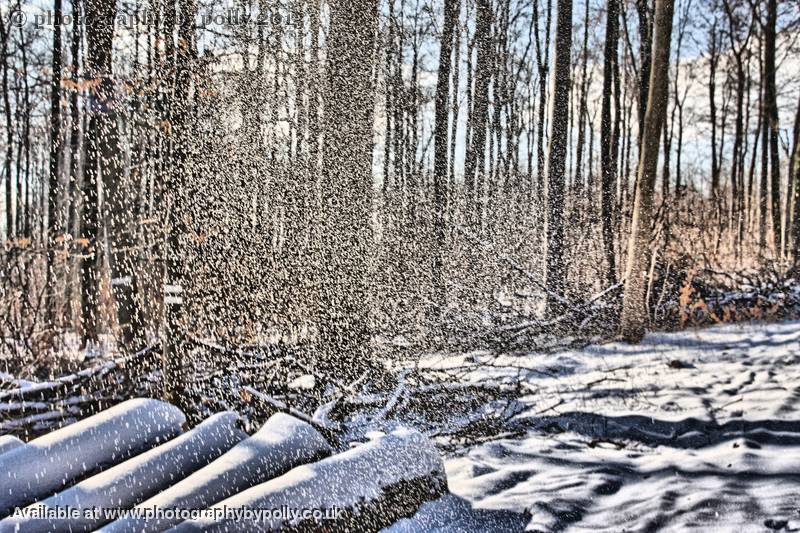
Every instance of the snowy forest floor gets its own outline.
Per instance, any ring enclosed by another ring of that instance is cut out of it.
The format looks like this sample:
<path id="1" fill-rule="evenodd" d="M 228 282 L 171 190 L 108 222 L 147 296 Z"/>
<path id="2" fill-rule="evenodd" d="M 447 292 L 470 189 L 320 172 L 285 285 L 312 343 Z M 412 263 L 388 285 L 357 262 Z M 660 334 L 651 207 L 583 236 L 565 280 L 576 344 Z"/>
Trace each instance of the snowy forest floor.
<path id="1" fill-rule="evenodd" d="M 389 532 L 633 531 L 800 531 L 800 321 L 776 323 L 747 323 L 648 335 L 641 344 L 608 343 L 562 351 L 504 354 L 484 352 L 430 355 L 396 365 L 397 380 L 389 391 L 373 394 L 357 393 L 336 405 L 348 413 L 344 443 L 362 440 L 365 432 L 411 424 L 436 440 L 444 454 L 450 494 L 424 505 L 414 517 L 397 522 Z M 245 364 L 232 381 L 208 382 L 207 394 L 230 393 L 221 400 L 241 399 L 243 379 L 262 391 L 275 392 L 252 381 L 270 369 L 289 367 L 293 357 L 264 355 L 265 361 Z M 53 409 L 65 411 L 55 423 L 67 423 L 74 403 L 45 402 L 31 401 L 0 404 L 0 410 L 27 406 L 26 418 L 46 420 Z M 27 394 L 46 384 L 0 375 L 0 380 Z M 301 408 L 308 375 L 297 379 L 300 389 L 278 398 Z M 112 371 L 111 351 L 80 364 Z M 241 401 L 230 406 L 246 418 L 259 410 L 258 404 Z M 324 423 L 335 413 L 320 407 L 314 419 Z M 132 392 L 124 387 L 105 392 L 114 404 L 119 394 Z M 99 386 L 109 382 L 108 375 L 95 372 Z M 288 380 L 308 369 L 291 367 Z M 16 426 L 0 420 L 0 434 Z M 66 391 L 91 383 L 75 381 Z M 239 368 L 225 355 L 226 368 Z M 434 382 L 420 382 L 420 378 L 436 376 Z M 260 363 L 257 373 L 249 367 Z"/>
<path id="2" fill-rule="evenodd" d="M 522 380 L 525 393 L 520 399 L 520 412 L 507 422 L 507 436 L 457 450 L 445 461 L 451 495 L 425 506 L 415 518 L 399 522 L 390 531 L 657 531 L 800 531 L 800 322 L 734 325 L 672 333 L 651 333 L 640 345 L 606 344 L 561 353 L 498 357 L 480 353 L 424 359 L 420 366 L 460 368 L 474 366 L 464 379 L 477 382 Z"/>

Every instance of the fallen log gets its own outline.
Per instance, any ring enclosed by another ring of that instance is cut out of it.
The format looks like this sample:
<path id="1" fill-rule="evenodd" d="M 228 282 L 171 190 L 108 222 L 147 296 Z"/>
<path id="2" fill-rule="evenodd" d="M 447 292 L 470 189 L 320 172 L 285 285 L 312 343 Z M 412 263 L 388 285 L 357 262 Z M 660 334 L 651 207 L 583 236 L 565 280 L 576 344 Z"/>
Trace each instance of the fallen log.
<path id="1" fill-rule="evenodd" d="M 6 517 L 17 507 L 21 507 L 50 496 L 67 486 L 77 479 L 90 475 L 120 461 L 143 452 L 179 434 L 186 418 L 177 407 L 156 400 L 134 399 L 115 406 L 103 412 L 34 440 L 25 445 L 0 455 L 0 470 L 3 474 L 3 484 L 0 493 L 0 518 Z"/>
<path id="2" fill-rule="evenodd" d="M 3 454 L 21 446 L 25 444 L 18 438 L 14 436 L 8 435 L 0 436 L 0 454 Z"/>
<path id="3" fill-rule="evenodd" d="M 328 442 L 335 446 L 339 444 L 338 440 L 338 436 L 334 430 L 321 424 L 310 416 L 280 401 L 249 386 L 245 386 L 240 390 L 240 394 L 246 402 L 254 399 L 259 403 L 274 411 L 287 414 L 308 424 L 325 437 Z"/>
<path id="4" fill-rule="evenodd" d="M 65 409 L 55 409 L 10 419 L 6 422 L 0 423 L 0 431 L 19 434 L 24 434 L 30 429 L 35 431 L 45 428 L 57 428 L 64 424 L 61 423 L 71 419 L 75 420 L 80 417 L 80 411 L 75 408 L 67 408 Z"/>
<path id="5" fill-rule="evenodd" d="M 111 405 L 119 401 L 114 401 L 111 397 L 93 394 L 91 395 L 85 395 L 71 396 L 64 399 L 52 401 L 32 401 L 4 402 L 0 403 L 0 419 L 6 419 L 9 423 L 13 423 L 17 419 L 32 415 L 54 411 L 60 411 L 67 412 L 74 408 L 89 407 L 95 405 L 100 405 L 104 404 Z M 0 424 L 0 432 L 5 428 L 5 422 Z"/>
<path id="6" fill-rule="evenodd" d="M 281 475 L 297 466 L 315 461 L 330 454 L 331 448 L 322 436 L 309 425 L 289 415 L 279 413 L 272 416 L 256 434 L 238 444 L 218 459 L 168 489 L 138 505 L 134 511 L 142 513 L 137 516 L 133 513 L 104 527 L 97 533 L 152 533 L 161 532 L 181 522 L 180 512 L 195 509 L 204 509 L 249 488 Z M 174 510 L 175 514 L 169 517 L 164 513 L 156 514 L 156 510 Z"/>
<path id="7" fill-rule="evenodd" d="M 158 347 L 149 347 L 137 353 L 108 361 L 66 376 L 50 381 L 38 383 L 6 391 L 0 392 L 0 402 L 44 401 L 70 395 L 76 391 L 79 387 L 87 382 L 99 379 L 118 369 L 123 369 L 132 363 L 140 365 L 147 359 L 156 353 Z"/>
<path id="8" fill-rule="evenodd" d="M 378 531 L 400 518 L 413 515 L 422 503 L 437 498 L 446 492 L 446 479 L 442 460 L 430 441 L 416 431 L 401 429 L 316 463 L 295 468 L 284 475 L 250 489 L 216 504 L 201 518 L 184 522 L 169 531 L 175 533 L 206 531 L 210 532 L 314 531 Z M 235 516 L 232 509 L 250 509 L 252 513 Z"/>
<path id="9" fill-rule="evenodd" d="M 0 402 L 0 415 L 4 418 L 15 417 L 29 413 L 36 413 L 45 412 L 51 409 L 51 404 L 44 402 L 37 402 L 22 401 L 18 402 Z"/>
<path id="10" fill-rule="evenodd" d="M 114 517 L 105 514 L 112 509 L 128 509 L 167 488 L 177 479 L 181 479 L 207 465 L 247 436 L 236 427 L 239 417 L 235 413 L 227 412 L 214 415 L 193 429 L 160 446 L 143 453 L 83 481 L 51 497 L 30 506 L 25 510 L 26 516 L 13 516 L 0 522 L 0 532 L 11 531 L 23 531 L 31 533 L 42 533 L 54 531 L 90 532 L 112 521 Z M 60 509 L 74 510 L 80 516 L 50 517 Z"/>
<path id="11" fill-rule="evenodd" d="M 73 396 L 63 400 L 48 402 L 13 402 L 0 405 L 0 418 L 5 418 L 0 424 L 0 433 L 8 433 L 27 439 L 33 438 L 51 432 L 77 420 L 85 418 L 124 400 L 123 395 L 108 396 L 98 393 L 93 395 Z"/>

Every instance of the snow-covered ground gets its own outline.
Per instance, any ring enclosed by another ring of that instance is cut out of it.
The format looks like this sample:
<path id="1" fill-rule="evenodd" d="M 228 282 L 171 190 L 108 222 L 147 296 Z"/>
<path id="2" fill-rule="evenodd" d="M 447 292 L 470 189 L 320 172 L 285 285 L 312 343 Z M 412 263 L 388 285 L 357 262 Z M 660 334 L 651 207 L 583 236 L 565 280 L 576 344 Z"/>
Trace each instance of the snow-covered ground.
<path id="1" fill-rule="evenodd" d="M 776 324 L 734 325 L 678 333 L 649 335 L 641 345 L 607 344 L 565 353 L 497 357 L 481 354 L 424 360 L 427 366 L 493 366 L 469 373 L 472 380 L 524 381 L 523 411 L 512 420 L 507 437 L 471 447 L 445 461 L 451 495 L 425 507 L 414 519 L 399 522 L 391 531 L 705 531 L 800 531 L 800 322 Z"/>

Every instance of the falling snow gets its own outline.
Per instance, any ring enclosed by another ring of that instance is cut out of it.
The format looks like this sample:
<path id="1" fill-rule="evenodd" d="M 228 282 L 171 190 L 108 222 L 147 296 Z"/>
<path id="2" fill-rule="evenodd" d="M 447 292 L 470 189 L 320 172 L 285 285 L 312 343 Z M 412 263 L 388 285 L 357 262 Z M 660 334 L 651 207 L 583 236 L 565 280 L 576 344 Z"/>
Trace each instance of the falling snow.
<path id="1" fill-rule="evenodd" d="M 0 0 L 0 532 L 323 531 L 411 532 L 800 530 L 800 472 L 797 468 L 800 322 L 800 3 L 780 0 L 142 0 Z"/>

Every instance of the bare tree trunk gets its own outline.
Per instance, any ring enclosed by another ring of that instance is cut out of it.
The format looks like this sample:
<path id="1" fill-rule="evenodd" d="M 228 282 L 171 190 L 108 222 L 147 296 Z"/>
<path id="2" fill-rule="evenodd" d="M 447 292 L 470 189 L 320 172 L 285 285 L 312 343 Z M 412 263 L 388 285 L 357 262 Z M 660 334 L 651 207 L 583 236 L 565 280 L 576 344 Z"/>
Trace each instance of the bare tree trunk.
<path id="1" fill-rule="evenodd" d="M 179 0 L 178 44 L 174 55 L 175 75 L 174 91 L 170 99 L 169 106 L 175 141 L 172 148 L 170 162 L 172 166 L 166 191 L 167 233 L 165 247 L 165 275 L 163 287 L 164 304 L 163 363 L 163 387 L 166 400 L 185 406 L 186 364 L 184 348 L 186 327 L 184 315 L 185 273 L 180 239 L 186 232 L 184 217 L 186 213 L 181 210 L 189 177 L 194 171 L 191 148 L 193 131 L 192 75 L 196 58 L 195 25 L 197 6 L 194 0 Z"/>
<path id="2" fill-rule="evenodd" d="M 795 203 L 794 204 L 795 196 L 794 177 L 795 147 L 798 135 L 797 131 L 800 126 L 800 115 L 796 114 L 794 124 L 793 135 L 790 140 L 791 144 L 787 145 L 786 150 L 788 156 L 787 173 L 786 196 L 782 222 L 783 222 L 783 236 L 784 234 L 783 246 L 784 252 L 783 259 L 790 263 L 794 257 L 794 231 L 793 227 Z"/>
<path id="3" fill-rule="evenodd" d="M 647 99 L 649 94 L 650 72 L 652 62 L 653 32 L 653 21 L 650 15 L 650 0 L 636 0 L 636 7 L 639 20 L 640 54 L 639 87 L 638 112 L 639 126 L 638 139 L 641 151 L 642 136 L 644 135 L 645 128 L 644 123 L 646 110 L 648 103 Z"/>
<path id="4" fill-rule="evenodd" d="M 546 258 L 546 286 L 549 290 L 548 307 L 554 314 L 559 312 L 562 304 L 553 298 L 553 294 L 564 295 L 566 276 L 566 267 L 564 259 L 564 229 L 563 218 L 565 179 L 565 169 L 568 139 L 569 101 L 571 57 L 572 11 L 572 0 L 558 0 L 554 58 L 554 81 L 549 113 L 550 117 L 549 141 L 546 168 L 547 181 Z"/>
<path id="5" fill-rule="evenodd" d="M 318 0 L 309 0 L 309 21 L 311 36 L 310 64 L 309 68 L 310 74 L 308 87 L 309 95 L 309 130 L 308 135 L 309 139 L 308 160 L 308 175 L 304 184 L 306 189 L 304 193 L 308 199 L 310 208 L 316 185 L 319 167 L 320 143 L 320 107 L 321 90 L 318 79 L 320 75 L 319 44 L 320 22 Z"/>
<path id="6" fill-rule="evenodd" d="M 385 52 L 386 56 L 385 65 L 385 102 L 384 100 L 385 114 L 384 158 L 383 167 L 383 178 L 382 189 L 384 202 L 388 202 L 388 193 L 390 189 L 390 166 L 392 139 L 393 87 L 392 77 L 394 70 L 393 53 L 393 49 L 395 41 L 395 29 L 394 0 L 388 0 L 389 12 L 387 21 L 388 29 L 388 33 Z"/>
<path id="7" fill-rule="evenodd" d="M 589 142 L 587 158 L 588 171 L 587 172 L 586 194 L 589 204 L 589 220 L 593 222 L 596 213 L 596 209 L 595 205 L 596 201 L 596 190 L 594 170 L 594 153 L 595 139 L 594 120 L 596 113 L 592 117 L 588 117 L 589 127 Z"/>
<path id="8" fill-rule="evenodd" d="M 47 289 L 46 312 L 49 320 L 52 321 L 54 315 L 54 296 L 53 283 L 55 256 L 55 240 L 58 230 L 58 200 L 60 169 L 60 161 L 59 152 L 61 141 L 61 115 L 60 110 L 62 66 L 61 33 L 61 27 L 62 9 L 61 0 L 54 0 L 53 9 L 54 25 L 53 29 L 52 68 L 50 112 L 50 135 L 49 168 L 47 214 L 48 222 L 46 282 Z"/>
<path id="9" fill-rule="evenodd" d="M 742 22 L 735 12 L 735 7 L 730 0 L 723 0 L 723 5 L 729 22 L 728 35 L 730 43 L 730 52 L 735 63 L 736 101 L 734 138 L 730 178 L 731 190 L 730 218 L 735 230 L 735 244 L 737 255 L 740 253 L 742 244 L 743 211 L 742 162 L 742 151 L 744 132 L 744 101 L 746 82 L 746 73 L 744 63 L 744 54 L 747 48 L 752 32 L 749 28 L 745 35 L 740 35 Z"/>
<path id="10" fill-rule="evenodd" d="M 371 74 L 377 12 L 377 0 L 339 1 L 332 6 L 328 44 L 328 63 L 322 181 L 323 206 L 322 213 L 322 256 L 320 266 L 323 278 L 320 295 L 318 353 L 326 358 L 319 363 L 328 370 L 335 370 L 341 375 L 357 377 L 371 366 L 367 268 L 371 234 L 369 223 L 372 176 L 372 140 L 374 93 Z"/>
<path id="11" fill-rule="evenodd" d="M 33 110 L 31 99 L 31 80 L 28 74 L 28 49 L 29 45 L 24 28 L 18 26 L 20 43 L 19 47 L 22 65 L 22 72 L 16 76 L 22 82 L 22 105 L 17 104 L 17 122 L 22 122 L 21 140 L 18 144 L 17 167 L 17 208 L 23 214 L 17 213 L 16 219 L 18 235 L 27 237 L 35 242 L 37 238 L 33 231 L 33 219 L 34 215 L 33 202 L 35 198 L 31 191 L 34 187 L 31 169 L 31 114 Z M 38 216 L 40 228 L 39 234 L 42 238 L 42 242 L 46 248 L 46 238 L 43 232 L 47 210 L 44 189 L 44 180 L 39 180 L 40 190 Z M 23 182 L 25 186 L 25 197 L 24 208 L 20 209 L 20 204 L 23 198 Z M 36 166 L 34 162 L 34 173 L 36 173 Z"/>
<path id="12" fill-rule="evenodd" d="M 89 57 L 90 71 L 98 82 L 92 101 L 92 120 L 91 141 L 94 145 L 97 169 L 103 188 L 103 219 L 107 228 L 108 254 L 112 292 L 116 306 L 116 312 L 121 333 L 120 343 L 124 349 L 134 352 L 141 349 L 144 342 L 139 307 L 136 297 L 136 274 L 133 262 L 135 243 L 132 210 L 128 184 L 124 182 L 123 156 L 120 147 L 120 112 L 117 108 L 115 83 L 112 66 L 114 23 L 116 12 L 115 5 L 98 7 L 86 5 L 87 16 L 93 14 L 96 18 L 88 18 L 103 26 L 95 30 L 89 45 Z M 100 242 L 100 235 L 95 238 Z"/>
<path id="13" fill-rule="evenodd" d="M 712 198 L 716 201 L 719 195 L 719 191 L 720 171 L 717 158 L 717 116 L 716 93 L 716 75 L 719 63 L 717 21 L 716 16 L 709 31 L 709 40 L 710 44 L 709 53 L 709 80 L 708 84 L 709 92 L 709 102 L 711 133 L 711 182 Z"/>
<path id="14" fill-rule="evenodd" d="M 443 270 L 443 258 L 446 241 L 446 221 L 448 177 L 448 125 L 450 97 L 450 72 L 454 29 L 458 20 L 460 0 L 445 0 L 444 9 L 444 22 L 442 28 L 436 91 L 435 96 L 434 161 L 433 187 L 434 191 L 434 226 L 436 249 L 433 254 L 433 267 L 434 301 L 437 308 L 436 314 L 441 316 L 446 306 L 446 294 Z M 459 88 L 455 87 L 455 93 Z"/>
<path id="15" fill-rule="evenodd" d="M 800 262 L 800 98 L 799 100 L 795 120 L 792 158 L 790 163 L 791 181 L 793 185 L 793 222 L 791 226 L 793 229 L 793 241 L 791 245 L 793 248 L 793 264 L 797 267 Z"/>
<path id="16" fill-rule="evenodd" d="M 455 166 L 460 106 L 459 101 L 460 69 L 461 63 L 461 29 L 458 21 L 460 17 L 456 17 L 454 35 L 455 56 L 453 59 L 454 68 L 452 85 L 453 89 L 451 98 L 452 118 L 453 116 L 450 134 L 450 153 L 448 174 L 449 190 L 449 197 L 453 198 L 456 190 L 455 181 Z M 448 212 L 452 211 L 454 202 L 448 202 Z"/>
<path id="17" fill-rule="evenodd" d="M 582 175 L 584 150 L 586 134 L 587 96 L 589 84 L 587 73 L 588 54 L 589 14 L 590 11 L 589 0 L 586 0 L 584 6 L 584 26 L 582 56 L 581 79 L 579 99 L 579 106 L 577 120 L 578 133 L 577 138 L 575 175 L 575 185 L 577 189 L 577 196 L 579 196 L 583 186 L 583 179 Z"/>
<path id="18" fill-rule="evenodd" d="M 765 97 L 766 115 L 765 126 L 769 132 L 769 154 L 771 163 L 770 174 L 770 193 L 774 250 L 776 258 L 782 257 L 781 199 L 780 192 L 779 129 L 779 120 L 777 102 L 776 79 L 776 38 L 777 0 L 767 0 L 767 15 L 764 30 L 764 53 Z"/>
<path id="19" fill-rule="evenodd" d="M 15 228 L 14 211 L 12 201 L 13 197 L 12 186 L 13 142 L 13 134 L 9 84 L 9 67 L 8 63 L 9 53 L 9 34 L 5 22 L 7 16 L 0 14 L 0 39 L 2 43 L 2 86 L 6 136 L 6 150 L 3 171 L 3 177 L 5 181 L 4 207 L 5 213 L 5 228 L 6 232 L 5 239 L 9 243 L 13 241 Z"/>
<path id="20" fill-rule="evenodd" d="M 116 7 L 115 3 L 87 2 L 85 7 L 87 36 L 87 73 L 94 80 L 89 107 L 88 143 L 85 164 L 85 174 L 83 186 L 83 216 L 81 232 L 82 255 L 81 268 L 81 318 L 84 344 L 98 342 L 99 296 L 99 274 L 101 267 L 100 241 L 99 184 L 103 170 L 109 162 L 102 160 L 108 149 L 104 149 L 106 134 L 104 127 L 112 126 L 108 114 L 113 103 L 113 81 L 111 77 L 112 45 Z"/>
<path id="21" fill-rule="evenodd" d="M 418 115 L 419 108 L 418 104 L 419 88 L 418 82 L 419 76 L 419 41 L 418 30 L 419 10 L 415 9 L 411 43 L 412 50 L 411 75 L 409 95 L 407 102 L 407 112 L 409 119 L 409 134 L 406 138 L 407 146 L 406 174 L 408 178 L 408 190 L 410 195 L 409 210 L 411 223 L 415 223 L 420 186 L 417 163 L 418 129 Z"/>
<path id="22" fill-rule="evenodd" d="M 398 43 L 395 56 L 394 75 L 394 92 L 395 96 L 394 109 L 394 137 L 395 171 L 394 178 L 402 198 L 406 196 L 406 178 L 405 169 L 407 138 L 408 134 L 407 127 L 407 117 L 406 113 L 408 97 L 404 80 L 403 65 L 405 53 L 406 32 L 405 27 L 405 1 L 401 0 L 399 19 Z"/>
<path id="23" fill-rule="evenodd" d="M 682 188 L 689 186 L 689 183 L 683 184 L 683 178 L 682 161 L 684 138 L 684 106 L 688 88 L 677 104 L 678 110 L 678 129 L 676 150 L 675 177 L 675 193 L 677 197 L 680 197 Z"/>
<path id="24" fill-rule="evenodd" d="M 649 269 L 655 187 L 659 154 L 659 138 L 664 124 L 668 92 L 668 76 L 673 13 L 674 9 L 673 0 L 656 0 L 654 23 L 654 45 L 650 75 L 647 110 L 645 115 L 643 139 L 638 171 L 638 185 L 635 200 L 628 250 L 623 308 L 621 320 L 621 331 L 623 338 L 630 342 L 638 342 L 643 338 L 648 320 L 648 314 L 646 298 L 647 276 Z"/>
<path id="25" fill-rule="evenodd" d="M 756 199 L 755 182 L 756 161 L 758 152 L 759 140 L 759 136 L 762 126 L 763 119 L 760 105 L 759 104 L 755 130 L 750 157 L 750 163 L 748 171 L 748 184 L 747 188 L 748 202 L 748 230 L 753 232 L 753 226 L 755 223 L 758 207 L 758 203 Z"/>
<path id="26" fill-rule="evenodd" d="M 616 266 L 614 240 L 614 190 L 616 179 L 616 165 L 613 150 L 612 129 L 612 95 L 613 89 L 614 65 L 617 60 L 617 48 L 619 29 L 619 0 L 608 0 L 606 36 L 605 41 L 601 122 L 601 219 L 603 239 L 603 248 L 606 261 L 605 281 L 609 286 L 616 283 Z"/>
<path id="27" fill-rule="evenodd" d="M 758 212 L 759 210 L 759 248 L 761 255 L 765 254 L 766 250 L 768 199 L 769 157 L 769 129 L 768 124 L 766 96 L 766 75 L 764 58 L 765 56 L 762 49 L 760 56 L 760 78 L 761 82 L 760 91 L 761 98 L 760 105 L 760 119 L 761 151 Z M 764 47 L 763 38 L 760 44 L 762 48 Z"/>
<path id="28" fill-rule="evenodd" d="M 681 3 L 682 7 L 679 16 L 679 23 L 676 44 L 675 71 L 673 89 L 674 104 L 671 115 L 669 131 L 670 149 L 675 133 L 675 119 L 676 112 L 678 124 L 675 171 L 675 197 L 680 198 L 682 186 L 682 152 L 684 131 L 683 120 L 683 109 L 690 80 L 684 80 L 686 87 L 682 96 L 679 89 L 682 47 L 692 7 L 692 0 L 685 0 Z M 671 154 L 665 153 L 665 161 L 669 162 Z"/>
<path id="29" fill-rule="evenodd" d="M 80 78 L 78 74 L 79 70 L 79 58 L 81 42 L 81 28 L 80 23 L 81 5 L 80 0 L 72 0 L 72 6 L 71 69 L 70 76 L 74 83 L 70 97 L 70 165 L 68 181 L 67 216 L 67 225 L 66 232 L 75 240 L 79 238 L 80 234 L 81 203 L 79 193 L 81 146 L 81 117 L 79 111 L 79 99 L 80 86 L 77 82 Z M 74 317 L 72 304 L 73 294 L 73 282 L 78 263 L 70 256 L 68 271 L 68 279 L 66 285 L 65 298 L 70 319 Z"/>
<path id="30" fill-rule="evenodd" d="M 671 117 L 671 121 L 666 121 L 662 132 L 663 151 L 662 188 L 662 201 L 666 202 L 669 195 L 670 173 L 671 147 L 675 118 L 674 108 Z"/>
<path id="31" fill-rule="evenodd" d="M 492 13 L 490 0 L 477 0 L 476 23 L 476 30 L 475 37 L 477 49 L 475 76 L 475 92 L 473 102 L 473 134 L 465 160 L 465 178 L 468 183 L 474 184 L 474 198 L 469 198 L 474 205 L 468 204 L 468 213 L 475 213 L 477 208 L 478 214 L 473 216 L 473 222 L 480 223 L 484 196 L 483 186 L 485 169 L 485 152 L 488 115 L 489 85 L 491 74 L 490 64 L 492 51 L 491 40 L 491 23 Z"/>
<path id="32" fill-rule="evenodd" d="M 540 202 L 543 198 L 543 194 L 545 182 L 544 178 L 545 174 L 544 169 L 545 163 L 544 134 L 546 121 L 547 83 L 549 68 L 549 58 L 552 6 L 552 0 L 547 0 L 544 35 L 543 40 L 539 39 L 539 27 L 538 1 L 533 2 L 533 14 L 535 21 L 534 29 L 536 44 L 536 53 L 539 78 L 539 95 L 537 133 L 537 197 Z"/>
<path id="33" fill-rule="evenodd" d="M 749 133 L 751 113 L 751 98 L 753 79 L 751 72 L 751 62 L 753 54 L 748 50 L 745 65 L 746 76 L 745 93 L 746 98 L 744 107 L 745 111 L 744 122 L 744 144 L 741 151 L 740 172 L 740 187 L 742 191 L 742 204 L 743 214 L 742 219 L 744 222 L 741 226 L 743 239 L 751 217 L 750 211 L 752 195 L 752 180 L 745 182 L 745 170 L 747 157 L 750 146 L 750 137 Z M 756 141 L 752 144 L 757 144 L 757 133 L 755 136 Z M 686 93 L 684 93 L 683 101 L 685 101 Z"/>

